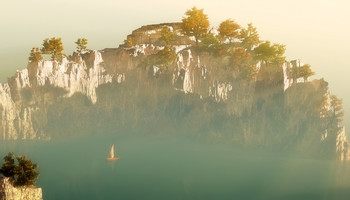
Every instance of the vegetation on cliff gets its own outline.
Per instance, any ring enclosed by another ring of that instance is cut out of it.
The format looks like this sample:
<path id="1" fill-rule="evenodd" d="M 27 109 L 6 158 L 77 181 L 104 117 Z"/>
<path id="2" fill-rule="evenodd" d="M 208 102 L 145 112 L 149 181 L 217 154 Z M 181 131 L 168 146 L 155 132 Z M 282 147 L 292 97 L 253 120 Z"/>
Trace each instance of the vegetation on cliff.
<path id="1" fill-rule="evenodd" d="M 341 128 L 342 112 L 341 100 L 330 94 L 328 88 L 328 84 L 324 79 L 310 81 L 309 77 L 313 75 L 310 65 L 295 61 L 287 62 L 284 54 L 286 46 L 261 40 L 256 28 L 250 23 L 245 28 L 231 19 L 224 20 L 217 30 L 211 28 L 207 16 L 202 9 L 194 7 L 186 12 L 181 22 L 144 26 L 136 30 L 126 38 L 125 43 L 118 48 L 99 50 L 103 62 L 99 64 L 114 80 L 97 86 L 96 93 L 97 99 L 94 103 L 87 95 L 91 95 L 90 89 L 85 95 L 78 92 L 67 97 L 70 91 L 48 84 L 34 87 L 39 73 L 38 65 L 34 61 L 40 60 L 38 49 L 34 49 L 31 55 L 33 61 L 28 66 L 29 80 L 33 86 L 12 91 L 11 96 L 20 108 L 37 105 L 31 114 L 33 127 L 36 133 L 44 133 L 53 138 L 67 137 L 92 133 L 125 133 L 178 134 L 220 142 L 265 148 L 275 148 L 290 151 L 299 150 L 306 154 L 330 158 L 340 152 L 335 148 Z M 77 39 L 78 51 L 67 58 L 66 74 L 74 72 L 72 66 L 84 62 L 83 68 L 87 71 L 94 67 L 97 51 L 86 50 L 87 40 Z M 44 41 L 43 53 L 51 53 L 54 60 L 62 54 L 63 47 L 56 37 Z M 87 87 L 77 84 L 76 80 L 72 79 L 75 87 Z M 9 84 L 15 85 L 19 82 L 10 79 Z M 98 80 L 103 79 L 104 74 L 99 72 Z M 87 72 L 82 83 L 90 78 Z"/>
<path id="2" fill-rule="evenodd" d="M 82 51 L 87 49 L 88 40 L 85 38 L 78 38 L 76 42 L 75 43 L 77 46 L 77 50 L 81 52 Z"/>
<path id="3" fill-rule="evenodd" d="M 39 175 L 39 172 L 37 171 L 38 165 L 33 163 L 30 159 L 26 159 L 26 157 L 22 156 L 17 156 L 16 159 L 18 164 L 16 166 L 15 161 L 15 157 L 14 153 L 8 153 L 8 155 L 4 157 L 5 162 L 4 163 L 0 169 L 0 174 L 2 174 L 6 177 L 10 177 L 14 182 L 15 187 L 16 186 L 22 186 L 35 185 L 35 183 Z"/>
<path id="4" fill-rule="evenodd" d="M 62 59 L 63 58 L 63 54 L 62 51 L 64 50 L 63 45 L 61 38 L 57 38 L 53 37 L 52 38 L 48 38 L 43 41 L 43 46 L 41 49 L 42 53 L 45 54 L 51 54 L 51 59 L 54 60 Z"/>

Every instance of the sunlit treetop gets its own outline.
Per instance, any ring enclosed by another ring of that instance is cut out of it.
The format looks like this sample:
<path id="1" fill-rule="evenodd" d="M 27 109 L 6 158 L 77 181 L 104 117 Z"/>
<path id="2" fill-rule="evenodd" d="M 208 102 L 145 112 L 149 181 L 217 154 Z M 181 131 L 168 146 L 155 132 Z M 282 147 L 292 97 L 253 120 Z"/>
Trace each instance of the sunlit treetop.
<path id="1" fill-rule="evenodd" d="M 189 36 L 194 36 L 196 41 L 196 45 L 198 45 L 199 39 L 209 32 L 208 31 L 210 24 L 208 18 L 208 16 L 204 13 L 203 9 L 197 9 L 195 6 L 191 9 L 186 11 L 185 15 L 182 20 L 182 28 L 185 34 Z"/>
<path id="2" fill-rule="evenodd" d="M 231 44 L 232 39 L 234 38 L 238 38 L 240 34 L 239 31 L 240 27 L 234 20 L 228 19 L 224 21 L 220 24 L 220 25 L 218 29 L 219 33 L 220 36 L 225 39 L 228 38 Z"/>

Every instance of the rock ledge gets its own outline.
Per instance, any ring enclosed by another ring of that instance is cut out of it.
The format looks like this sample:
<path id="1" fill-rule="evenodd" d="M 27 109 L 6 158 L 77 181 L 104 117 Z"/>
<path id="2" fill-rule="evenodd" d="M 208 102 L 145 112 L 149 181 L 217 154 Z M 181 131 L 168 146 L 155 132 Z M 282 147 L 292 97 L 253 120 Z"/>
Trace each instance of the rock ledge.
<path id="1" fill-rule="evenodd" d="M 0 177 L 0 200 L 42 200 L 42 189 L 34 186 L 30 186 L 14 187 L 12 182 L 10 178 L 6 177 Z"/>

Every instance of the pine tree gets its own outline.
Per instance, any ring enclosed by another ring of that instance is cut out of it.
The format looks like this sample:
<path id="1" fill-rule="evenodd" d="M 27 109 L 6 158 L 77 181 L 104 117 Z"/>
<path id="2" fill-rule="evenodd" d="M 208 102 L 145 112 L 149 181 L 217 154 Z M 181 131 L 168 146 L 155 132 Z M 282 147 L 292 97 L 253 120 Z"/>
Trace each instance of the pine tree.
<path id="1" fill-rule="evenodd" d="M 316 73 L 311 70 L 311 66 L 308 64 L 306 64 L 304 65 L 301 67 L 300 66 L 299 73 L 299 77 L 302 77 L 306 82 L 307 78 L 315 74 Z"/>
<path id="2" fill-rule="evenodd" d="M 204 49 L 205 50 L 210 52 L 214 52 L 217 51 L 218 46 L 219 48 L 220 43 L 219 39 L 211 33 L 209 33 L 205 35 L 202 40 L 202 45 Z"/>
<path id="3" fill-rule="evenodd" d="M 32 160 L 27 159 L 23 156 L 18 156 L 17 158 L 18 164 L 15 168 L 15 172 L 16 178 L 15 185 L 19 186 L 28 185 L 34 185 L 38 176 L 39 176 L 39 172 L 36 170 L 38 166 L 37 164 L 34 164 L 30 161 Z"/>
<path id="4" fill-rule="evenodd" d="M 18 156 L 16 159 L 18 163 L 19 164 L 15 165 L 15 157 L 14 153 L 8 153 L 8 155 L 4 157 L 5 162 L 2 166 L 0 170 L 0 173 L 4 175 L 5 177 L 9 177 L 13 179 L 14 181 L 15 186 L 34 185 L 39 175 L 39 172 L 37 171 L 38 165 L 33 163 L 32 162 L 31 160 L 27 159 L 23 156 Z"/>
<path id="5" fill-rule="evenodd" d="M 171 65 L 172 64 L 174 63 L 177 57 L 175 53 L 175 52 L 172 51 L 169 46 L 166 46 L 163 50 L 159 51 L 156 55 L 155 53 L 156 58 L 156 62 L 153 64 L 157 65 L 164 70 L 168 70 Z"/>
<path id="6" fill-rule="evenodd" d="M 242 46 L 248 50 L 250 51 L 256 46 L 261 43 L 260 42 L 259 35 L 255 27 L 254 27 L 251 22 L 246 29 L 242 29 L 240 33 L 240 37 L 242 41 Z"/>
<path id="7" fill-rule="evenodd" d="M 280 64 L 286 62 L 286 57 L 284 56 L 286 48 L 286 46 L 281 44 L 274 43 L 272 46 L 272 47 L 274 50 L 274 56 L 272 60 L 273 63 Z"/>
<path id="8" fill-rule="evenodd" d="M 43 59 L 42 54 L 39 48 L 37 47 L 33 47 L 31 50 L 29 58 L 30 63 L 31 62 L 37 62 Z"/>
<path id="9" fill-rule="evenodd" d="M 163 30 L 162 28 L 161 35 L 160 39 L 165 42 L 166 45 L 170 45 L 171 42 L 175 41 L 175 37 L 173 33 L 168 29 L 170 28 L 164 28 Z"/>
<path id="10" fill-rule="evenodd" d="M 240 26 L 233 20 L 229 19 L 223 21 L 220 25 L 218 30 L 221 37 L 225 39 L 229 39 L 230 44 L 234 38 L 238 38 L 240 34 L 239 33 Z"/>
<path id="11" fill-rule="evenodd" d="M 265 41 L 265 42 L 261 44 L 257 47 L 254 50 L 255 59 L 257 60 L 264 61 L 266 64 L 271 62 L 274 63 L 281 63 L 285 62 L 285 57 L 284 55 L 285 51 L 285 47 L 284 45 L 276 44 L 271 45 L 270 41 Z"/>
<path id="12" fill-rule="evenodd" d="M 52 37 L 53 38 L 48 39 L 50 38 L 45 39 L 43 43 L 43 47 L 41 49 L 42 53 L 45 54 L 51 54 L 51 59 L 53 60 L 57 60 L 62 59 L 64 55 L 63 55 L 62 51 L 64 50 L 63 45 L 61 39 L 62 38 L 58 38 Z"/>
<path id="13" fill-rule="evenodd" d="M 80 52 L 87 49 L 88 40 L 85 38 L 80 38 L 74 43 L 78 45 L 77 46 L 78 51 L 80 51 Z"/>
<path id="14" fill-rule="evenodd" d="M 14 179 L 15 173 L 15 161 L 14 157 L 15 159 L 14 153 L 8 153 L 8 155 L 4 157 L 5 162 L 2 166 L 0 170 L 0 174 L 2 174 L 6 177 L 10 177 Z"/>
<path id="15" fill-rule="evenodd" d="M 191 9 L 186 11 L 185 16 L 182 20 L 182 28 L 184 32 L 187 36 L 194 36 L 196 41 L 196 44 L 198 47 L 199 39 L 204 36 L 208 33 L 209 25 L 208 15 L 204 14 L 203 9 L 198 9 L 194 7 Z"/>

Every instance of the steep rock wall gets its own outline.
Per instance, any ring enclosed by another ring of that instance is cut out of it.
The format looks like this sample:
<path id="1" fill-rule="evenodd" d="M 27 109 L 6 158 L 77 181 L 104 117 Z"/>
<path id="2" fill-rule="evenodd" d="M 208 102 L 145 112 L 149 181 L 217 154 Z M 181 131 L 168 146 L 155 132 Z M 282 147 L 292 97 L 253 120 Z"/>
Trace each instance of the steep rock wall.
<path id="1" fill-rule="evenodd" d="M 99 85 L 112 82 L 114 77 L 106 72 L 102 66 L 103 60 L 100 52 L 96 51 L 87 51 L 80 53 L 75 52 L 69 62 L 65 57 L 61 62 L 53 61 L 40 61 L 36 63 L 29 63 L 28 68 L 16 72 L 15 76 L 8 80 L 8 82 L 0 85 L 0 99 L 1 123 L 0 132 L 3 140 L 8 139 L 47 139 L 51 138 L 42 131 L 39 126 L 35 126 L 32 121 L 35 112 L 45 112 L 40 109 L 43 102 L 39 102 L 32 100 L 26 105 L 23 104 L 22 93 L 25 89 L 29 88 L 33 89 L 46 86 L 63 89 L 66 92 L 65 97 L 70 97 L 77 93 L 81 93 L 87 96 L 94 104 L 97 100 L 96 89 Z M 122 82 L 125 78 L 125 74 L 115 74 L 115 81 Z"/>
<path id="2" fill-rule="evenodd" d="M 1 177 L 0 180 L 0 200 L 42 200 L 42 190 L 43 189 L 32 186 L 30 186 L 14 187 L 10 179 L 6 177 Z"/>

